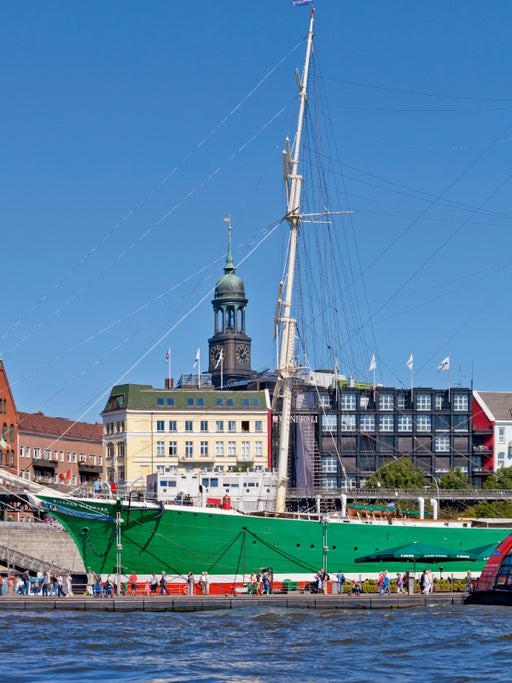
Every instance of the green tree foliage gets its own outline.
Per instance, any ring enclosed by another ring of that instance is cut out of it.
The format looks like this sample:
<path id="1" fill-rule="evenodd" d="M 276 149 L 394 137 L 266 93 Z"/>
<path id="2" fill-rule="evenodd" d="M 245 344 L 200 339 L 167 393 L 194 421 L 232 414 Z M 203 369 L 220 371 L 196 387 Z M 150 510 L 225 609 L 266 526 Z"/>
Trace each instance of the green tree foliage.
<path id="1" fill-rule="evenodd" d="M 383 465 L 369 477 L 364 488 L 376 488 L 380 485 L 383 488 L 393 488 L 397 489 L 410 488 L 422 488 L 425 484 L 425 475 L 423 471 L 420 467 L 415 467 L 409 458 L 402 458 Z"/>
<path id="2" fill-rule="evenodd" d="M 488 477 L 483 483 L 482 488 L 489 489 L 512 489 L 512 467 L 505 467 L 500 469 L 494 474 Z"/>
<path id="3" fill-rule="evenodd" d="M 465 517 L 491 518 L 512 519 L 512 502 L 506 501 L 479 501 L 475 506 L 466 510 L 462 516 Z"/>
<path id="4" fill-rule="evenodd" d="M 460 465 L 455 468 L 456 469 L 449 468 L 448 473 L 442 475 L 439 480 L 439 489 L 463 489 L 469 486 L 467 473 L 462 472 Z"/>

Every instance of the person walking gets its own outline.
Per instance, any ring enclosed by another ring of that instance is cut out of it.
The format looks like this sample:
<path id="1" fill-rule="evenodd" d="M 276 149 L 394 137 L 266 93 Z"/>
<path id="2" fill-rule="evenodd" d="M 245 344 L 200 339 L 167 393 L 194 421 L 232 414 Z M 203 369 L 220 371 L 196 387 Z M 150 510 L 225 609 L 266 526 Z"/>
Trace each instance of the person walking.
<path id="1" fill-rule="evenodd" d="M 93 573 L 90 567 L 88 568 L 87 577 L 87 586 L 86 590 L 88 595 L 93 596 L 94 592 L 94 585 L 96 582 L 96 576 L 94 572 Z"/>
<path id="2" fill-rule="evenodd" d="M 41 592 L 43 597 L 48 597 L 48 588 L 50 584 L 50 579 L 48 573 L 45 571 L 43 574 Z"/>
<path id="3" fill-rule="evenodd" d="M 151 595 L 156 595 L 158 586 L 158 578 L 157 578 L 155 573 L 152 573 L 150 580 L 150 589 Z"/>
<path id="4" fill-rule="evenodd" d="M 390 579 L 387 569 L 384 573 L 382 585 L 382 595 L 391 595 L 390 583 Z"/>
<path id="5" fill-rule="evenodd" d="M 26 570 L 22 573 L 21 577 L 22 585 L 22 594 L 29 596 L 29 584 L 30 578 L 28 570 Z"/>
<path id="6" fill-rule="evenodd" d="M 65 581 L 66 587 L 66 593 L 68 597 L 72 597 L 73 596 L 72 585 L 72 578 L 70 574 L 67 574 L 66 577 Z"/>
<path id="7" fill-rule="evenodd" d="M 162 571 L 160 581 L 160 595 L 166 594 L 169 595 L 169 591 L 166 586 L 166 578 L 165 571 Z"/>
<path id="8" fill-rule="evenodd" d="M 129 590 L 128 589 L 127 591 L 127 595 L 131 594 L 129 591 L 130 589 L 132 595 L 136 595 L 137 585 L 137 577 L 134 571 L 133 570 L 129 578 Z"/>
<path id="9" fill-rule="evenodd" d="M 187 576 L 188 595 L 193 595 L 194 593 L 194 576 L 192 572 L 189 572 Z"/>
<path id="10" fill-rule="evenodd" d="M 343 595 L 344 589 L 345 578 L 343 573 L 341 569 L 340 569 L 337 574 L 337 579 L 338 593 L 339 595 Z"/>
<path id="11" fill-rule="evenodd" d="M 209 587 L 210 581 L 209 576 L 207 571 L 206 570 L 202 572 L 200 579 L 201 591 L 203 595 L 208 595 L 209 593 Z"/>
<path id="12" fill-rule="evenodd" d="M 64 581 L 61 573 L 59 573 L 57 577 L 57 595 L 58 597 L 65 596 L 66 594 L 64 590 Z"/>
<path id="13" fill-rule="evenodd" d="M 404 583 L 404 577 L 399 573 L 397 574 L 396 587 L 396 592 L 399 593 L 404 593 L 404 587 L 403 589 Z"/>

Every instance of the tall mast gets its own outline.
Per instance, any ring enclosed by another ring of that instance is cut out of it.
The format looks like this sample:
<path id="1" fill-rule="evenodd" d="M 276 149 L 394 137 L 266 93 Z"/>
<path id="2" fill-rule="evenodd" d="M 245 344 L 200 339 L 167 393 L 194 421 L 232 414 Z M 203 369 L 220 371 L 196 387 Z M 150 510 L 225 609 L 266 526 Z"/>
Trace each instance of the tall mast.
<path id="1" fill-rule="evenodd" d="M 301 194 L 302 178 L 298 173 L 298 169 L 303 122 L 306 103 L 309 66 L 313 39 L 314 19 L 314 10 L 312 8 L 303 75 L 302 80 L 297 73 L 300 102 L 297 129 L 294 142 L 293 155 L 290 151 L 288 139 L 284 156 L 285 182 L 287 197 L 287 218 L 290 227 L 289 250 L 284 299 L 280 302 L 281 312 L 279 321 L 281 325 L 281 339 L 279 355 L 279 365 L 277 370 L 278 382 L 275 394 L 282 398 L 282 402 L 278 458 L 278 467 L 275 512 L 285 513 L 288 475 L 287 477 L 293 380 L 298 370 L 295 358 L 295 343 L 296 321 L 291 315 L 291 309 L 296 255 L 297 241 L 301 218 L 299 211 Z"/>

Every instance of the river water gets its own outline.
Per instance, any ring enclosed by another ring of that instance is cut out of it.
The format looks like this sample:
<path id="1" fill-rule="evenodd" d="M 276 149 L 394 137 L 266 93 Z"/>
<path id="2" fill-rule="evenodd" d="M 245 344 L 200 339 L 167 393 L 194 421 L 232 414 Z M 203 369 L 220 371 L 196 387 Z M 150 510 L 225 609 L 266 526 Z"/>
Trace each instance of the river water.
<path id="1" fill-rule="evenodd" d="M 1 611 L 2 636 L 0 640 L 0 674 L 2 683 L 151 681 L 155 683 L 182 681 L 227 682 L 377 681 L 381 683 L 420 680 L 424 682 L 509 681 L 512 656 L 512 625 L 510 608 L 471 606 L 439 606 L 433 607 L 381 610 L 316 610 L 247 608 L 227 611 L 195 613 L 139 613 L 37 612 Z"/>

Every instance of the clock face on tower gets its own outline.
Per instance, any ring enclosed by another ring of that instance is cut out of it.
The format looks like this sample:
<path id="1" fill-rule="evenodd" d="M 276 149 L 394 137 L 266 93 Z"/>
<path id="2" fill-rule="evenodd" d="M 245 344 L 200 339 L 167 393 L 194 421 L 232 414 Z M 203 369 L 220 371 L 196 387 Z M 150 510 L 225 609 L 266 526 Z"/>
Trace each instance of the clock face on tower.
<path id="1" fill-rule="evenodd" d="M 219 360 L 222 349 L 222 347 L 220 344 L 216 344 L 211 347 L 210 352 L 210 361 L 212 364 L 216 364 Z"/>
<path id="2" fill-rule="evenodd" d="M 249 363 L 250 355 L 249 346 L 246 344 L 237 344 L 235 352 L 237 361 L 242 365 L 246 365 Z"/>

